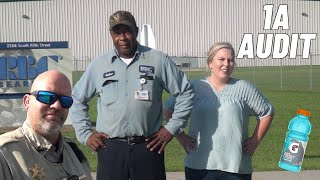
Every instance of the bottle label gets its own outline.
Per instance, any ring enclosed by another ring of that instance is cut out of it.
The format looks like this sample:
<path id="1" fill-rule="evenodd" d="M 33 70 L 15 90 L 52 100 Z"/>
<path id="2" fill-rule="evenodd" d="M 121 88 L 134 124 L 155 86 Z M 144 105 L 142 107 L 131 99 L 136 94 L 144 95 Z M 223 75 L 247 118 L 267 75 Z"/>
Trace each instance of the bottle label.
<path id="1" fill-rule="evenodd" d="M 280 160 L 285 163 L 288 164 L 296 166 L 301 166 L 305 152 L 307 144 L 307 142 L 294 139 L 289 139 L 285 141 L 285 143 Z"/>

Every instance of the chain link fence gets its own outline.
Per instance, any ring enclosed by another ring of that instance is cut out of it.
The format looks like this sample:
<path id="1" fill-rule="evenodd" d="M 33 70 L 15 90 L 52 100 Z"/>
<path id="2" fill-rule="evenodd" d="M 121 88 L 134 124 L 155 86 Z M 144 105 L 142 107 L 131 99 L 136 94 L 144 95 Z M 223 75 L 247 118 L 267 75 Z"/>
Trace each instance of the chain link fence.
<path id="1" fill-rule="evenodd" d="M 288 57 L 281 59 L 236 59 L 236 65 L 234 70 L 233 77 L 248 80 L 259 88 L 279 90 L 320 90 L 320 54 L 310 54 L 308 59 L 304 59 L 300 56 L 294 59 L 289 59 Z M 171 57 L 175 64 L 183 70 L 187 75 L 189 79 L 204 77 L 209 75 L 207 68 L 207 56 L 197 57 L 193 57 L 186 54 L 180 57 L 173 56 Z M 80 78 L 82 73 L 93 59 L 89 57 L 81 57 L 79 58 L 74 58 L 73 62 L 74 68 L 74 79 L 77 80 Z"/>

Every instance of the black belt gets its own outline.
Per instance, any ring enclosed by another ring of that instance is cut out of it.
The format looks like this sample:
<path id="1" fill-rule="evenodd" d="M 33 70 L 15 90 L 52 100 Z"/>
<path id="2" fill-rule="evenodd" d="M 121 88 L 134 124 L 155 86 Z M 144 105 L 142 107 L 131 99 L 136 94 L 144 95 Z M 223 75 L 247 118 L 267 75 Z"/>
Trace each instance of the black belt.
<path id="1" fill-rule="evenodd" d="M 143 136 L 126 136 L 128 137 L 124 137 L 120 138 L 121 137 L 110 138 L 111 140 L 115 140 L 125 142 L 129 144 L 129 145 L 140 144 L 145 142 L 145 137 Z"/>

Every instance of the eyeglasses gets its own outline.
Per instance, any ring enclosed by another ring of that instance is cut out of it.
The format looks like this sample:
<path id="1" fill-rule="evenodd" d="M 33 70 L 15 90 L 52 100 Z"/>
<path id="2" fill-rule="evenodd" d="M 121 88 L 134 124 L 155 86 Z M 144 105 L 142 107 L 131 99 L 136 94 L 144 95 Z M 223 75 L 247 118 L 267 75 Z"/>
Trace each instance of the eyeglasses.
<path id="1" fill-rule="evenodd" d="M 38 101 L 48 105 L 52 105 L 53 104 L 59 99 L 61 106 L 61 107 L 66 108 L 70 108 L 72 106 L 73 102 L 73 101 L 72 97 L 68 96 L 64 96 L 58 95 L 52 92 L 39 90 L 38 91 L 34 91 L 29 94 L 35 96 Z"/>

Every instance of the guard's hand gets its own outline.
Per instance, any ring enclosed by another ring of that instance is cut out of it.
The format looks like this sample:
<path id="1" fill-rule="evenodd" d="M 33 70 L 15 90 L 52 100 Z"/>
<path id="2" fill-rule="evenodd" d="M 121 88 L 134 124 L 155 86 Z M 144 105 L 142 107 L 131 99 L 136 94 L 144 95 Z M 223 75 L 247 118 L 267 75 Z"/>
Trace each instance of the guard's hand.
<path id="1" fill-rule="evenodd" d="M 110 137 L 106 134 L 101 132 L 94 132 L 94 133 L 90 135 L 86 143 L 86 145 L 95 151 L 97 151 L 102 147 L 104 147 L 104 143 L 103 143 L 102 139 L 107 139 Z"/>
<path id="2" fill-rule="evenodd" d="M 258 139 L 253 136 L 249 138 L 244 141 L 243 146 L 243 152 L 244 152 L 250 155 L 250 156 L 254 156 L 253 155 L 259 144 L 259 143 Z"/>
<path id="3" fill-rule="evenodd" d="M 191 150 L 193 150 L 197 148 L 197 140 L 192 138 L 184 133 L 183 131 L 181 134 L 180 132 L 180 134 L 176 136 L 176 138 L 183 147 L 187 154 Z"/>
<path id="4" fill-rule="evenodd" d="M 160 146 L 160 150 L 158 151 L 159 155 L 164 149 L 167 144 L 172 140 L 173 136 L 166 128 L 162 127 L 161 127 L 159 131 L 149 138 L 145 140 L 149 142 L 146 147 L 150 149 L 150 151 L 154 151 L 155 150 Z"/>

